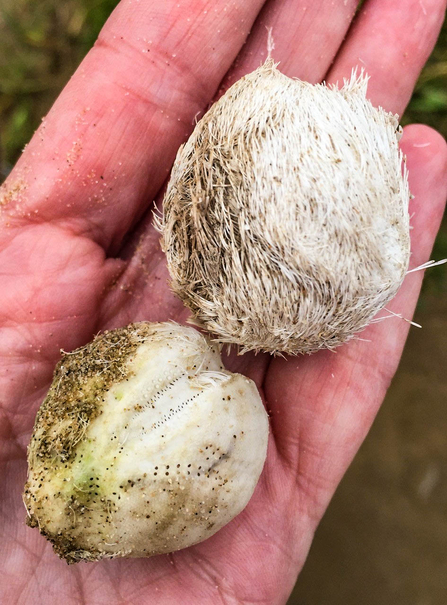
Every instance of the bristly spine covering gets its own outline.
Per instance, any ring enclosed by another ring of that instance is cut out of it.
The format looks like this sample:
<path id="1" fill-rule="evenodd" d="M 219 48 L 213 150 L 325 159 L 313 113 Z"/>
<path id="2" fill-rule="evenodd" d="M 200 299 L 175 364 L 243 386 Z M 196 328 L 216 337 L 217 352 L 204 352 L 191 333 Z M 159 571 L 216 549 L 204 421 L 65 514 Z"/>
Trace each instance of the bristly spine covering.
<path id="1" fill-rule="evenodd" d="M 163 218 L 159 220 L 163 248 L 166 253 L 172 289 L 193 312 L 196 322 L 204 326 L 221 343 L 237 343 L 242 351 L 309 353 L 340 345 L 362 330 L 396 293 L 405 276 L 410 254 L 407 174 L 398 145 L 400 134 L 398 117 L 372 105 L 366 98 L 368 76 L 354 72 L 341 89 L 294 80 L 280 73 L 271 58 L 265 64 L 233 85 L 199 122 L 189 140 L 178 152 L 164 202 Z"/>

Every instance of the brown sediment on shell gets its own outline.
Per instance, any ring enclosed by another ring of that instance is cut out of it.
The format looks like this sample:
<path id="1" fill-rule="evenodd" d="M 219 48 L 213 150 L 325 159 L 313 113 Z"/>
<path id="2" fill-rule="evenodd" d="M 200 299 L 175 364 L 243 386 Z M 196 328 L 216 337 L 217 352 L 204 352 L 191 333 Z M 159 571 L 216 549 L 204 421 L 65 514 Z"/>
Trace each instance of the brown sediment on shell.
<path id="1" fill-rule="evenodd" d="M 132 324 L 118 331 L 105 332 L 83 347 L 69 353 L 62 352 L 62 357 L 56 367 L 51 387 L 45 400 L 37 413 L 34 432 L 28 455 L 50 460 L 56 457 L 65 462 L 70 459 L 73 449 L 82 437 L 86 430 L 90 421 L 100 414 L 104 393 L 116 380 L 125 380 L 130 372 L 126 362 L 137 348 L 153 331 L 148 324 Z M 55 432 L 55 425 L 62 417 L 65 421 L 63 428 L 58 425 Z"/>
<path id="2" fill-rule="evenodd" d="M 247 504 L 261 472 L 266 453 L 268 433 L 267 416 L 254 383 L 243 376 L 225 371 L 216 347 L 197 331 L 174 323 L 139 323 L 103 334 L 88 345 L 64 356 L 58 365 L 50 391 L 38 413 L 28 453 L 28 477 L 23 498 L 28 514 L 27 525 L 38 529 L 52 544 L 56 553 L 70 563 L 120 557 L 146 557 L 177 550 L 206 539 L 231 520 Z"/>
<path id="3" fill-rule="evenodd" d="M 96 549 L 85 550 L 78 547 L 76 539 L 66 533 L 51 533 L 46 531 L 44 527 L 40 527 L 40 533 L 49 540 L 53 547 L 54 551 L 58 556 L 66 561 L 68 565 L 83 561 L 90 561 L 92 562 L 100 560 L 104 558 L 112 558 L 112 556 L 107 557 L 106 554 Z M 39 524 L 36 517 L 33 515 L 27 518 L 26 523 L 30 528 L 39 528 Z M 118 553 L 114 556 L 120 556 Z"/>
<path id="4" fill-rule="evenodd" d="M 237 343 L 243 351 L 254 350 L 275 353 L 310 353 L 342 344 L 362 330 L 396 293 L 406 274 L 410 254 L 407 175 L 398 146 L 400 135 L 397 117 L 373 106 L 366 98 L 367 76 L 354 74 L 340 90 L 287 78 L 270 61 L 232 86 L 199 122 L 187 143 L 178 152 L 164 201 L 163 216 L 158 222 L 171 278 L 171 288 L 193 312 L 196 323 L 206 328 L 221 343 Z"/>

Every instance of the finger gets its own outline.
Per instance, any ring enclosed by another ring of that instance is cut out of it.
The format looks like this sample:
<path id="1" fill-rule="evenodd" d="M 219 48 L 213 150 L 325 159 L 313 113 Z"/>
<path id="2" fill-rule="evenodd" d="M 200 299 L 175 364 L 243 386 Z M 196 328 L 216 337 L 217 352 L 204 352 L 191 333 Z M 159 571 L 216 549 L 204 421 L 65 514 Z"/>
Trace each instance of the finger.
<path id="1" fill-rule="evenodd" d="M 365 68 L 370 77 L 368 95 L 375 106 L 381 105 L 387 110 L 401 115 L 410 98 L 419 74 L 434 46 L 444 19 L 446 0 L 402 0 L 398 2 L 390 2 L 386 0 L 368 0 L 363 8 L 327 77 L 328 82 L 342 82 L 343 78 L 349 76 L 353 67 L 357 66 Z"/>
<path id="2" fill-rule="evenodd" d="M 334 491 L 365 436 L 376 414 L 398 364 L 409 327 L 405 321 L 393 318 L 371 326 L 359 336 L 368 341 L 354 340 L 333 352 L 322 352 L 307 358 L 300 357 L 284 360 L 276 359 L 271 362 L 265 385 L 266 397 L 270 404 L 273 429 L 278 438 L 277 447 L 286 463 L 295 470 L 302 507 L 316 522 L 320 519 Z M 425 126 L 412 126 L 405 129 L 402 148 L 407 155 L 411 189 L 415 197 L 411 203 L 413 264 L 419 265 L 427 260 L 441 219 L 447 193 L 445 178 L 447 163 L 447 147 L 441 136 Z M 422 280 L 422 273 L 411 273 L 407 277 L 398 295 L 387 308 L 408 318 L 412 316 Z"/>
<path id="3" fill-rule="evenodd" d="M 12 226 L 32 222 L 53 222 L 78 234 L 86 235 L 110 251 L 117 248 L 123 236 L 158 190 L 166 177 L 178 146 L 192 127 L 194 116 L 207 104 L 242 45 L 264 0 L 235 0 L 227 7 L 215 0 L 153 0 L 145 3 L 123 0 L 104 28 L 98 41 L 60 97 L 25 152 L 0 194 L 3 221 Z"/>
<path id="4" fill-rule="evenodd" d="M 231 72 L 225 81 L 225 88 L 243 75 L 255 69 L 267 58 L 269 29 L 274 46 L 272 57 L 279 62 L 281 71 L 290 77 L 296 77 L 314 83 L 322 81 L 344 38 L 354 16 L 358 2 L 357 0 L 348 0 L 336 3 L 331 0 L 322 0 L 311 3 L 304 0 L 271 0 L 263 8 L 252 30 L 251 35 L 242 49 Z"/>

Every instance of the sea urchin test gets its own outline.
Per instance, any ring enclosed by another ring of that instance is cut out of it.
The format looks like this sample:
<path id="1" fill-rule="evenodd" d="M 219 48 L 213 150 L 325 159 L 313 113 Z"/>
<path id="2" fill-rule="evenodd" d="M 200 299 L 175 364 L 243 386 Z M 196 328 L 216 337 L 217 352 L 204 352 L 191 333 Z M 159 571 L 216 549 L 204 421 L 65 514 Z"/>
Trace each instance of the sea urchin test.
<path id="1" fill-rule="evenodd" d="M 322 348 L 335 348 L 363 329 L 398 291 L 407 271 L 410 253 L 407 175 L 398 146 L 400 135 L 398 117 L 374 106 L 366 99 L 367 77 L 354 75 L 341 88 L 313 85 L 284 76 L 271 60 L 233 85 L 199 122 L 192 135 L 177 155 L 164 202 L 164 213 L 159 225 L 173 290 L 194 313 L 195 319 L 223 343 L 237 343 L 242 350 L 261 350 L 269 352 L 310 353 Z"/>
<path id="2" fill-rule="evenodd" d="M 144 557 L 177 550 L 207 539 L 234 517 L 248 504 L 265 462 L 268 436 L 268 419 L 255 384 L 243 376 L 225 371 L 216 348 L 196 330 L 171 323 L 139 323 L 101 335 L 88 345 L 64 356 L 57 367 L 49 393 L 38 413 L 28 453 L 29 472 L 24 497 L 30 527 L 37 527 L 52 543 L 55 551 L 69 563 L 115 557 Z"/>

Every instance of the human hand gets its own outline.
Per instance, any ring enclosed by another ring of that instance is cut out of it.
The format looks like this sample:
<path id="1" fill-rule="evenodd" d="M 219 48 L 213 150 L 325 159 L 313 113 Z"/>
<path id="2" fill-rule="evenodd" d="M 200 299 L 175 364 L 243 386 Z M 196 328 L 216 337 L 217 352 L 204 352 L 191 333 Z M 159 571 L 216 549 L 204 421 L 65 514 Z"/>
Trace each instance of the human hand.
<path id="1" fill-rule="evenodd" d="M 272 28 L 276 46 L 273 56 L 284 73 L 314 82 L 342 80 L 355 65 L 364 66 L 371 77 L 368 94 L 374 103 L 401 114 L 442 23 L 446 0 L 367 1 L 361 15 L 344 40 L 357 3 L 352 0 L 342 2 L 283 0 L 240 0 L 224 3 L 213 0 L 123 0 L 92 50 L 43 123 L 0 193 L 0 460 L 3 484 L 0 506 L 2 603 L 108 603 L 284 603 L 304 562 L 315 530 L 339 481 L 367 433 L 398 364 L 409 325 L 396 319 L 370 326 L 358 339 L 331 353 L 285 359 L 248 355 L 228 359 L 229 370 L 242 372 L 256 380 L 270 413 L 271 431 L 267 463 L 256 491 L 245 511 L 210 540 L 180 552 L 142 560 L 118 560 L 67 567 L 37 531 L 26 527 L 21 495 L 26 475 L 26 451 L 36 411 L 48 388 L 60 349 L 71 350 L 89 341 L 96 332 L 136 321 L 186 320 L 187 312 L 168 290 L 165 263 L 151 219 L 151 202 L 162 188 L 179 145 L 192 128 L 194 117 L 208 105 L 230 67 L 224 86 L 258 66 L 266 55 L 267 26 Z M 412 267 L 426 262 L 442 215 L 446 192 L 446 144 L 439 135 L 424 126 L 406 127 L 402 143 L 410 174 L 412 227 Z M 410 274 L 390 308 L 410 319 L 418 296 L 422 274 Z"/>

